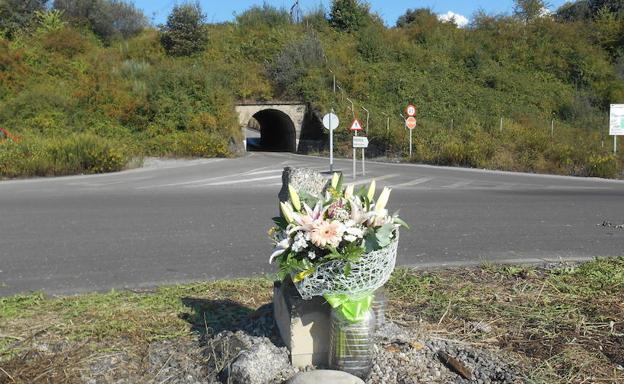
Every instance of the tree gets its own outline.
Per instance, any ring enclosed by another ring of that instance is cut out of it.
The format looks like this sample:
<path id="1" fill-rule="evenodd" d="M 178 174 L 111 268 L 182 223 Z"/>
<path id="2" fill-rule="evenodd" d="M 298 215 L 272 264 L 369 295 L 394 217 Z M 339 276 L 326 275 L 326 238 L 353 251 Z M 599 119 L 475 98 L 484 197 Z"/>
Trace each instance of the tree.
<path id="1" fill-rule="evenodd" d="M 620 20 L 624 15 L 624 0 L 588 0 L 589 7 L 593 15 L 597 15 L 600 10 L 604 8 L 613 13 L 619 16 Z"/>
<path id="2" fill-rule="evenodd" d="M 19 30 L 30 26 L 36 16 L 36 12 L 44 10 L 48 0 L 0 0 L 0 33 L 3 32 L 10 38 Z"/>
<path id="3" fill-rule="evenodd" d="M 514 15 L 525 23 L 528 23 L 544 15 L 544 14 L 548 9 L 549 5 L 546 1 L 542 0 L 514 0 Z"/>
<path id="4" fill-rule="evenodd" d="M 142 31 L 148 23 L 144 14 L 133 5 L 122 0 L 54 0 L 53 8 L 62 11 L 66 18 L 67 18 L 75 24 L 87 26 L 91 30 L 104 41 L 109 41 L 116 37 L 121 37 L 126 38 L 134 35 Z"/>
<path id="5" fill-rule="evenodd" d="M 567 22 L 580 21 L 589 20 L 592 16 L 590 6 L 588 0 L 582 0 L 574 2 L 568 2 L 562 5 L 556 12 L 556 16 L 557 20 Z"/>
<path id="6" fill-rule="evenodd" d="M 336 29 L 347 32 L 353 32 L 358 30 L 366 24 L 371 19 L 369 13 L 369 5 L 358 0 L 334 0 L 330 12 L 330 25 Z"/>
<path id="7" fill-rule="evenodd" d="M 437 16 L 431 9 L 427 8 L 420 8 L 418 9 L 409 9 L 401 16 L 397 19 L 396 26 L 400 28 L 406 27 L 412 24 L 429 24 L 432 22 L 437 22 L 438 20 Z"/>
<path id="8" fill-rule="evenodd" d="M 175 6 L 168 18 L 166 24 L 161 27 L 161 43 L 169 55 L 176 56 L 189 56 L 204 49 L 207 42 L 207 35 L 204 22 L 205 16 L 202 12 L 199 3 L 189 3 Z"/>

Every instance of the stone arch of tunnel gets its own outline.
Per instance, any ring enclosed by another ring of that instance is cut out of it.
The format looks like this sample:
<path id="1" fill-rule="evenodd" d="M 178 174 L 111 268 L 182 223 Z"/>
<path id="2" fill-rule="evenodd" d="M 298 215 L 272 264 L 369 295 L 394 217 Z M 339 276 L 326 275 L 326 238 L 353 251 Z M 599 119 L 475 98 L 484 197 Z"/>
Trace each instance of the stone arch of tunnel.
<path id="1" fill-rule="evenodd" d="M 294 123 L 288 114 L 276 109 L 267 108 L 269 109 L 263 109 L 257 112 L 252 116 L 259 126 L 260 136 L 259 145 L 255 148 L 258 150 L 292 152 L 297 151 L 297 131 Z"/>

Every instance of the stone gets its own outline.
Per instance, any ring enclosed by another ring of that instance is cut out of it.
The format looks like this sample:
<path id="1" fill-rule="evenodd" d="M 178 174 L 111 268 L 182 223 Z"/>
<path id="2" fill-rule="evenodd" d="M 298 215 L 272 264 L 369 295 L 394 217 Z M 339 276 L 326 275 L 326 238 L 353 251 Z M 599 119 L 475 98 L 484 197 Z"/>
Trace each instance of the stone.
<path id="1" fill-rule="evenodd" d="M 327 384 L 364 384 L 364 381 L 357 377 L 345 372 L 332 370 L 313 370 L 315 371 L 302 372 L 293 377 L 286 383 L 291 384 L 320 384 L 318 383 Z"/>
<path id="2" fill-rule="evenodd" d="M 328 364 L 329 341 L 330 307 L 322 297 L 315 297 L 310 300 L 303 300 L 291 282 L 274 282 L 274 316 L 281 337 L 284 343 L 290 351 L 290 359 L 293 366 L 299 368 L 303 368 L 311 365 L 316 366 L 324 366 Z"/>
<path id="3" fill-rule="evenodd" d="M 272 382 L 281 372 L 290 368 L 288 359 L 288 355 L 285 349 L 276 347 L 267 338 L 261 338 L 261 341 L 254 343 L 249 349 L 242 351 L 234 361 L 225 369 L 224 374 L 227 383 L 238 384 L 264 384 Z"/>
<path id="4" fill-rule="evenodd" d="M 324 191 L 330 181 L 317 171 L 312 169 L 302 168 L 295 168 L 285 167 L 282 174 L 282 187 L 278 195 L 279 201 L 284 202 L 289 200 L 288 186 L 291 185 L 299 192 L 303 192 L 313 195 L 319 195 Z"/>

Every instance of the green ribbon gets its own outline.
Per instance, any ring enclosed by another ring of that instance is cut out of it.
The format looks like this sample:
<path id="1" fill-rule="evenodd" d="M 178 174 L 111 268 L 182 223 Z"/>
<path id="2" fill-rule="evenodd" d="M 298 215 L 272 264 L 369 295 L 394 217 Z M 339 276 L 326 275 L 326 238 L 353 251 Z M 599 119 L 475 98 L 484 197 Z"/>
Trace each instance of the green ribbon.
<path id="1" fill-rule="evenodd" d="M 325 294 L 324 297 L 333 309 L 337 309 L 339 314 L 341 314 L 347 321 L 354 323 L 364 320 L 366 312 L 371 308 L 374 297 L 373 292 L 362 296 L 355 297 L 345 294 Z"/>

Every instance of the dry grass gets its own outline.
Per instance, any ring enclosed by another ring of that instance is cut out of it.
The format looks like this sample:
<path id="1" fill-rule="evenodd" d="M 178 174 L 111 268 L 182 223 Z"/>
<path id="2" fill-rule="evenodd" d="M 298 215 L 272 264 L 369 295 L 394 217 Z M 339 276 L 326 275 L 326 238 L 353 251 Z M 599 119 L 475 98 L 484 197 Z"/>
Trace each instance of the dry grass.
<path id="1" fill-rule="evenodd" d="M 529 266 L 489 266 L 428 272 L 403 269 L 396 272 L 389 286 L 392 299 L 393 316 L 404 324 L 426 326 L 430 331 L 454 338 L 511 352 L 526 368 L 526 381 L 536 383 L 613 383 L 624 382 L 624 258 L 598 260 L 581 265 L 546 269 Z"/>
<path id="2" fill-rule="evenodd" d="M 515 357 L 526 373 L 526 381 L 532 383 L 624 383 L 624 258 L 596 260 L 582 265 L 549 268 L 486 265 L 472 268 L 423 271 L 408 269 L 398 269 L 387 287 L 390 298 L 390 314 L 396 322 L 447 338 L 458 339 L 489 348 L 500 349 Z M 83 382 L 83 374 L 103 359 L 114 361 L 100 377 L 125 378 L 130 382 L 145 378 L 145 363 L 150 343 L 163 340 L 189 340 L 204 332 L 218 332 L 254 315 L 254 310 L 271 300 L 271 282 L 263 277 L 167 287 L 146 291 L 130 291 L 51 298 L 38 294 L 0 298 L 0 383 L 64 383 Z"/>

